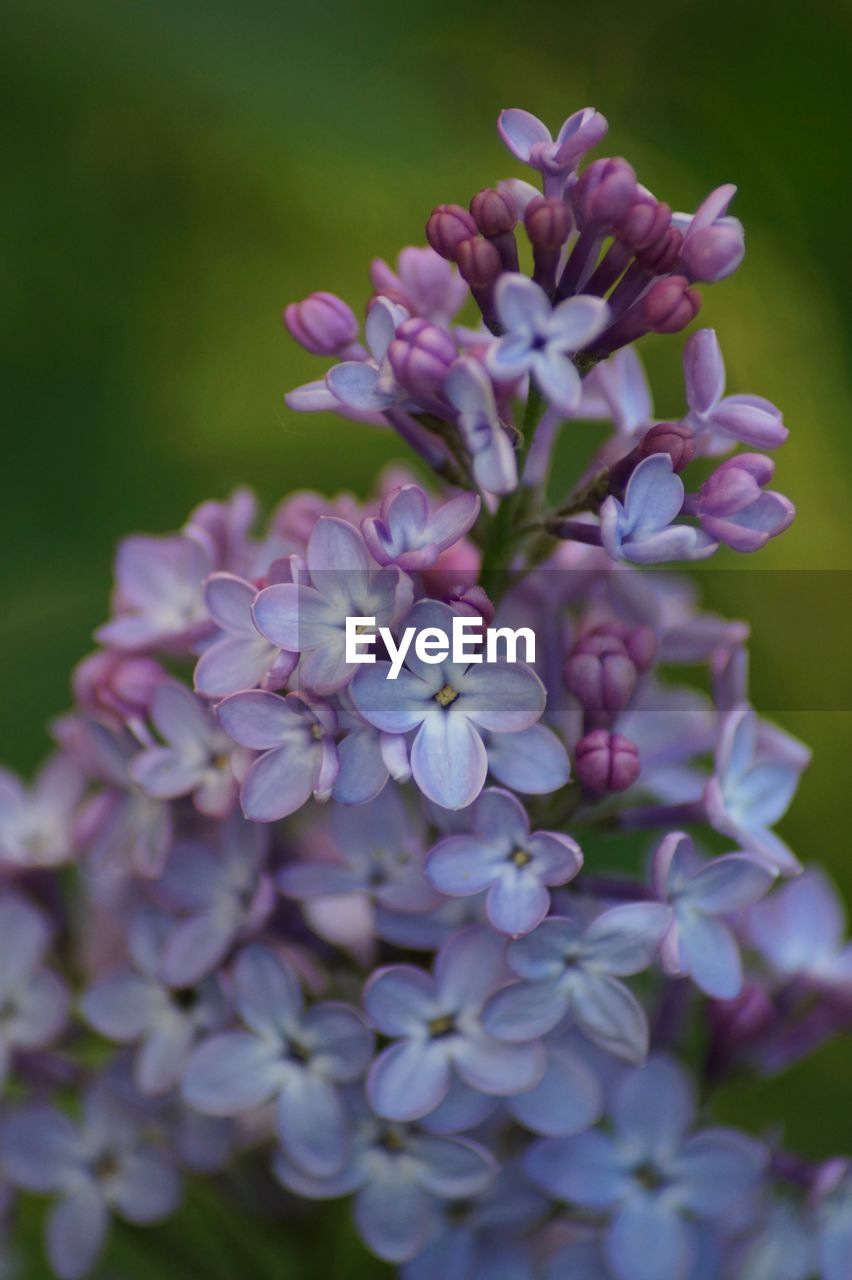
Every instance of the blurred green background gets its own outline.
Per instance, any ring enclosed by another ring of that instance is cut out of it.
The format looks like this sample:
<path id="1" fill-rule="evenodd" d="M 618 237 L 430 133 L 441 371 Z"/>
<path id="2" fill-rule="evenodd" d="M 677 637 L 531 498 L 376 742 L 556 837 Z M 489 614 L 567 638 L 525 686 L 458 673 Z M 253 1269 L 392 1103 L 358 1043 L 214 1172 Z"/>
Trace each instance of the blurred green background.
<path id="1" fill-rule="evenodd" d="M 848 155 L 850 8 L 829 0 L 768 6 L 762 0 L 551 2 L 522 7 L 507 0 L 410 5 L 272 0 L 7 0 L 0 63 L 4 140 L 2 343 L 4 416 L 0 644 L 0 755 L 28 770 L 47 746 L 42 724 L 66 705 L 68 672 L 106 611 L 113 544 L 128 530 L 172 530 L 197 501 L 248 481 L 269 505 L 291 487 L 367 490 L 379 466 L 397 452 L 390 436 L 285 410 L 282 391 L 315 374 L 316 362 L 285 339 L 279 319 L 283 303 L 327 287 L 361 305 L 369 259 L 419 241 L 430 207 L 520 171 L 494 136 L 495 115 L 505 105 L 524 105 L 556 126 L 571 110 L 593 103 L 611 119 L 607 153 L 628 155 L 649 187 L 678 208 L 689 209 L 722 180 L 740 184 L 735 210 L 747 225 L 749 253 L 737 277 L 706 294 L 701 321 L 719 328 L 732 390 L 760 391 L 783 406 L 792 437 L 779 456 L 778 484 L 799 506 L 798 523 L 759 558 L 757 569 L 852 569 L 852 524 L 847 515 L 852 443 L 848 354 L 852 340 Z M 813 618 L 839 667 L 847 667 L 848 580 L 845 574 L 783 577 L 783 590 L 752 593 L 743 575 L 706 574 L 712 600 L 752 620 L 758 700 L 816 748 L 815 762 L 782 829 L 802 858 L 825 861 L 848 893 L 852 890 L 849 699 L 839 696 L 834 712 L 824 648 L 814 657 Z M 760 1127 L 781 1115 L 792 1142 L 814 1155 L 852 1147 L 849 1045 L 839 1043 L 784 1079 L 731 1091 L 722 1112 Z M 139 1266 L 177 1277 L 197 1275 L 199 1258 L 213 1280 L 369 1273 L 359 1254 L 343 1259 L 333 1241 L 308 1264 L 304 1253 L 276 1254 L 277 1270 L 228 1251 L 228 1231 L 207 1207 L 213 1250 L 183 1256 L 173 1234 L 142 1245 Z M 660 414 L 681 412 L 680 340 L 655 340 L 646 349 Z M 135 1276 L 129 1251 L 109 1274 Z M 814 701 L 814 666 L 825 693 Z"/>

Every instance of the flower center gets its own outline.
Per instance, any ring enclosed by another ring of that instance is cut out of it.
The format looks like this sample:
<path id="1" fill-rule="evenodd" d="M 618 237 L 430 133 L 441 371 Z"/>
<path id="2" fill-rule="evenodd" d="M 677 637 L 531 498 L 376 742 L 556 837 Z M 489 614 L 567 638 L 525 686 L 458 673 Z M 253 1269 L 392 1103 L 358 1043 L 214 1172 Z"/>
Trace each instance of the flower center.
<path id="1" fill-rule="evenodd" d="M 320 724 L 316 723 L 311 726 L 311 733 L 314 739 L 319 740 L 323 739 L 324 733 L 323 729 Z"/>
<path id="2" fill-rule="evenodd" d="M 638 1166 L 634 1171 L 634 1177 L 647 1189 L 653 1191 L 657 1191 L 664 1185 L 666 1180 L 662 1173 L 650 1162 L 646 1162 Z"/>
<path id="3" fill-rule="evenodd" d="M 433 1038 L 441 1038 L 453 1032 L 455 1028 L 454 1019 L 452 1015 L 442 1015 L 432 1020 L 428 1025 L 429 1034 Z"/>
<path id="4" fill-rule="evenodd" d="M 517 868 L 522 868 L 528 865 L 532 860 L 531 855 L 524 850 L 519 848 L 509 855 L 509 861 L 513 863 Z"/>
<path id="5" fill-rule="evenodd" d="M 458 691 L 453 688 L 449 684 L 445 684 L 434 696 L 434 700 L 444 709 L 448 708 L 459 696 Z"/>

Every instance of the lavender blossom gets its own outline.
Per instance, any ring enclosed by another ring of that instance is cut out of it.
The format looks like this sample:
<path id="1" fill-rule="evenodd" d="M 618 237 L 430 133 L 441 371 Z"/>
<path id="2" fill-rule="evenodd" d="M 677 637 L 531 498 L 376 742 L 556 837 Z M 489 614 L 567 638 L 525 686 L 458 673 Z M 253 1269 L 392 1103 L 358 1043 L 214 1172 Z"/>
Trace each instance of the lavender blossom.
<path id="1" fill-rule="evenodd" d="M 362 533 L 370 554 L 381 565 L 394 564 L 410 573 L 433 565 L 441 553 L 456 543 L 473 526 L 480 509 L 479 499 L 473 494 L 459 494 L 431 512 L 427 494 L 418 485 L 405 485 L 392 490 L 383 500 L 380 517 L 369 517 L 363 522 Z"/>
<path id="2" fill-rule="evenodd" d="M 791 501 L 782 494 L 764 490 L 774 474 L 774 463 L 763 454 L 739 454 L 724 463 L 705 480 L 694 499 L 687 499 L 689 512 L 697 516 L 702 528 L 709 536 L 739 552 L 754 552 L 788 528 L 795 516 L 795 509 Z"/>
<path id="3" fill-rule="evenodd" d="M 684 487 L 680 477 L 674 472 L 669 454 L 653 454 L 642 461 L 635 469 L 628 483 L 623 503 L 611 494 L 604 502 L 600 510 L 602 542 L 612 559 L 644 564 L 676 560 L 705 559 L 716 551 L 718 543 L 702 530 L 689 525 L 673 523 L 682 510 L 684 502 Z"/>
<path id="4" fill-rule="evenodd" d="M 469 356 L 463 356 L 453 364 L 448 373 L 445 386 L 446 395 L 458 413 L 458 427 L 471 458 L 474 479 L 486 493 L 501 495 L 512 492 L 518 484 L 517 465 L 514 449 L 504 425 L 499 417 L 492 383 L 485 369 L 479 361 Z"/>
<path id="5" fill-rule="evenodd" d="M 720 347 L 714 330 L 702 329 L 691 336 L 684 349 L 683 358 L 686 393 L 689 411 L 685 420 L 709 453 L 725 452 L 738 442 L 758 448 L 775 448 L 784 443 L 789 433 L 783 423 L 781 413 L 770 401 L 758 396 L 741 394 L 725 396 L 725 370 Z"/>
<path id="6" fill-rule="evenodd" d="M 555 141 L 546 126 L 537 117 L 522 109 L 513 108 L 502 111 L 498 121 L 498 131 L 502 140 L 512 154 L 541 173 L 544 180 L 545 194 L 561 196 L 566 182 L 575 169 L 580 159 L 604 137 L 608 129 L 608 123 L 604 117 L 592 108 L 586 108 L 567 118 L 560 128 Z"/>
<path id="7" fill-rule="evenodd" d="M 204 697 L 219 699 L 229 694 L 258 686 L 274 690 L 284 685 L 296 666 L 297 654 L 283 652 L 258 632 L 251 609 L 257 593 L 253 584 L 232 574 L 216 573 L 205 582 L 205 601 L 209 614 L 222 633 L 204 650 L 195 668 L 194 679 L 196 691 Z"/>
<path id="8" fill-rule="evenodd" d="M 10 770 L 0 769 L 0 857 L 7 865 L 21 867 L 49 867 L 67 861 L 74 853 L 73 818 L 85 790 L 85 779 L 80 769 L 68 753 L 56 753 L 41 767 L 29 789 Z"/>
<path id="9" fill-rule="evenodd" d="M 161 648 L 185 652 L 211 629 L 203 596 L 203 582 L 216 566 L 202 541 L 186 534 L 162 538 L 139 536 L 125 539 L 120 545 L 115 565 L 116 587 L 113 618 L 97 630 L 96 637 L 102 644 L 124 650 L 139 651 Z"/>
<path id="10" fill-rule="evenodd" d="M 10 1073 L 15 1052 L 42 1049 L 56 1040 L 65 1025 L 69 1001 L 67 988 L 63 980 L 51 969 L 46 968 L 43 962 L 51 937 L 51 929 L 44 915 L 25 899 L 8 889 L 0 899 L 0 1084 L 5 1083 Z"/>
<path id="11" fill-rule="evenodd" d="M 152 700 L 151 717 L 153 724 L 167 745 L 148 747 L 137 755 L 130 767 L 131 777 L 149 795 L 157 799 L 170 799 L 191 794 L 198 811 L 214 817 L 226 817 L 235 802 L 237 785 L 231 767 L 232 743 L 218 727 L 212 716 L 189 689 L 175 681 L 159 685 Z"/>

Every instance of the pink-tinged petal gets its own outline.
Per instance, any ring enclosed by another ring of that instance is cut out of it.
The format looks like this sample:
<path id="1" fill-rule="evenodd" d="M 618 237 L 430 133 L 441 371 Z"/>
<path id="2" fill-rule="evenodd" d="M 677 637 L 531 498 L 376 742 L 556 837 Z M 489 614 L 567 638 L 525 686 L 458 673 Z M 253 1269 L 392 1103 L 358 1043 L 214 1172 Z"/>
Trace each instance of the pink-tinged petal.
<path id="1" fill-rule="evenodd" d="M 314 788 L 316 768 L 316 753 L 294 747 L 286 746 L 267 752 L 252 764 L 243 780 L 241 791 L 241 805 L 246 818 L 255 822 L 271 822 L 290 815 L 302 807 L 310 797 Z"/>
<path id="2" fill-rule="evenodd" d="M 216 712 L 220 725 L 233 740 L 243 746 L 256 750 L 266 750 L 276 747 L 289 740 L 299 741 L 305 734 L 305 722 L 281 696 L 265 691 L 248 691 L 235 694 L 225 699 L 218 707 Z"/>
<path id="3" fill-rule="evenodd" d="M 401 1121 L 415 1120 L 427 1115 L 436 1108 L 447 1094 L 450 1084 L 450 1070 L 445 1046 L 437 1041 L 416 1040 L 397 1043 L 380 1053 L 372 1065 L 367 1077 L 367 1091 L 371 1106 L 381 1117 Z"/>
<path id="4" fill-rule="evenodd" d="M 760 404 L 751 403 L 749 397 L 728 396 L 712 410 L 709 422 L 712 428 L 745 444 L 758 448 L 775 448 L 784 443 L 789 433 L 773 405 L 771 413 Z"/>
<path id="5" fill-rule="evenodd" d="M 156 728 L 163 738 L 173 746 L 185 751 L 197 750 L 198 744 L 204 742 L 210 735 L 211 725 L 204 707 L 192 691 L 177 681 L 169 681 L 157 687 L 152 701 L 151 718 Z"/>
<path id="6" fill-rule="evenodd" d="M 201 655 L 194 672 L 194 685 L 197 692 L 203 696 L 216 699 L 238 692 L 252 689 L 259 685 L 275 661 L 278 651 L 267 641 L 255 633 L 254 637 L 232 634 L 212 645 Z"/>
<path id="7" fill-rule="evenodd" d="M 422 970 L 410 965 L 396 965 L 378 969 L 367 982 L 363 995 L 364 1009 L 371 1024 L 384 1035 L 394 1037 L 413 1035 L 440 1012 L 434 980 Z"/>
<path id="8" fill-rule="evenodd" d="M 530 933 L 545 917 L 550 905 L 550 896 L 546 888 L 527 870 L 509 868 L 502 873 L 489 890 L 486 901 L 486 911 L 491 924 L 500 932 L 514 938 Z"/>
<path id="9" fill-rule="evenodd" d="M 203 770 L 203 763 L 187 758 L 171 748 L 150 748 L 142 752 L 132 761 L 129 772 L 134 782 L 150 796 L 160 799 L 172 799 L 188 794 L 199 784 Z"/>
<path id="10" fill-rule="evenodd" d="M 688 231 L 692 233 L 710 226 L 718 219 L 724 216 L 737 190 L 736 184 L 723 184 L 711 192 L 700 205 L 693 216 Z"/>
<path id="11" fill-rule="evenodd" d="M 430 539 L 441 551 L 449 548 L 471 529 L 478 516 L 481 504 L 479 496 L 472 493 L 462 493 L 439 505 L 427 522 L 426 531 Z"/>
<path id="12" fill-rule="evenodd" d="M 531 113 L 523 109 L 511 108 L 502 110 L 498 119 L 498 132 L 503 142 L 514 156 L 524 162 L 530 162 L 533 147 L 551 144 L 553 140 L 550 132 L 543 122 Z"/>
<path id="13" fill-rule="evenodd" d="M 715 331 L 711 329 L 701 329 L 691 336 L 684 349 L 683 362 L 687 401 L 691 409 L 702 415 L 707 414 L 723 397 L 725 385 L 725 370 L 721 350 Z"/>
<path id="14" fill-rule="evenodd" d="M 192 539 L 179 535 L 160 538 L 145 535 L 125 538 L 119 546 L 116 558 L 116 576 L 122 597 L 136 607 L 162 609 L 164 601 L 185 596 L 187 584 L 198 583 L 199 587 L 209 567 L 206 555 L 201 546 Z"/>
<path id="15" fill-rule="evenodd" d="M 501 1043 L 487 1036 L 476 1039 L 469 1037 L 459 1038 L 452 1047 L 452 1061 L 459 1075 L 471 1087 L 490 1095 L 505 1096 L 524 1093 L 539 1083 L 543 1076 L 546 1064 L 546 1054 L 543 1046 L 539 1041 L 523 1044 Z"/>
<path id="16" fill-rule="evenodd" d="M 420 727 L 412 745 L 411 762 L 413 777 L 422 792 L 442 808 L 461 809 L 472 803 L 484 787 L 487 771 L 487 757 L 482 739 L 467 718 L 451 711 L 430 713 Z"/>
<path id="17" fill-rule="evenodd" d="M 218 1116 L 235 1115 L 266 1102 L 280 1089 L 284 1072 L 280 1049 L 274 1041 L 261 1039 L 247 1032 L 237 1031 L 213 1036 L 197 1048 L 191 1056 L 182 1083 L 182 1095 L 191 1106 L 205 1115 Z"/>
<path id="18" fill-rule="evenodd" d="M 543 684 L 534 671 L 523 662 L 510 663 L 502 661 L 471 666 L 464 675 L 461 687 L 463 712 L 480 728 L 497 733 L 513 733 L 527 729 L 541 717 L 546 704 L 546 692 Z"/>
<path id="19" fill-rule="evenodd" d="M 219 572 L 213 574 L 206 580 L 204 589 L 205 603 L 216 624 L 226 630 L 252 634 L 254 630 L 251 614 L 251 606 L 257 592 L 253 584 L 231 573 Z"/>

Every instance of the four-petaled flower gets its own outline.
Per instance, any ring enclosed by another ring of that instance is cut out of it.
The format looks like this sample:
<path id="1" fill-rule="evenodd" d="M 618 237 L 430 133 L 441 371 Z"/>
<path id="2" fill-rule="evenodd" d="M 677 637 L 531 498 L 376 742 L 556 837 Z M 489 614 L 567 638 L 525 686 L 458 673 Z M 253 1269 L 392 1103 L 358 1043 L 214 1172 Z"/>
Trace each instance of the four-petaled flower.
<path id="1" fill-rule="evenodd" d="M 674 472 L 670 455 L 664 453 L 647 456 L 634 470 L 627 485 L 623 502 L 613 495 L 607 497 L 600 509 L 600 528 L 603 545 L 613 560 L 625 560 L 641 564 L 706 558 L 716 551 L 718 544 L 703 530 L 694 526 L 672 523 L 683 509 L 685 492 L 681 477 Z"/>
<path id="2" fill-rule="evenodd" d="M 130 766 L 131 777 L 148 795 L 156 799 L 170 799 L 192 794 L 195 806 L 202 813 L 215 817 L 225 817 L 231 811 L 236 797 L 237 783 L 231 768 L 232 743 L 197 696 L 178 681 L 167 681 L 157 688 L 152 699 L 151 721 L 167 745 L 147 747 L 136 756 Z"/>
<path id="3" fill-rule="evenodd" d="M 721 350 L 714 329 L 702 329 L 693 334 L 684 348 L 683 359 L 686 394 L 689 411 L 685 420 L 692 429 L 705 452 L 716 454 L 728 451 L 738 442 L 758 448 L 775 448 L 784 443 L 790 433 L 783 423 L 781 412 L 774 404 L 762 397 L 749 394 L 725 395 L 725 370 Z"/>
<path id="4" fill-rule="evenodd" d="M 474 524 L 480 509 L 480 499 L 473 493 L 458 494 L 431 511 L 427 494 L 418 484 L 406 484 L 393 489 L 383 500 L 379 517 L 366 517 L 362 524 L 362 533 L 369 552 L 378 563 L 385 566 L 393 564 L 409 572 L 423 569 L 433 565 L 441 553 L 456 543 Z"/>

